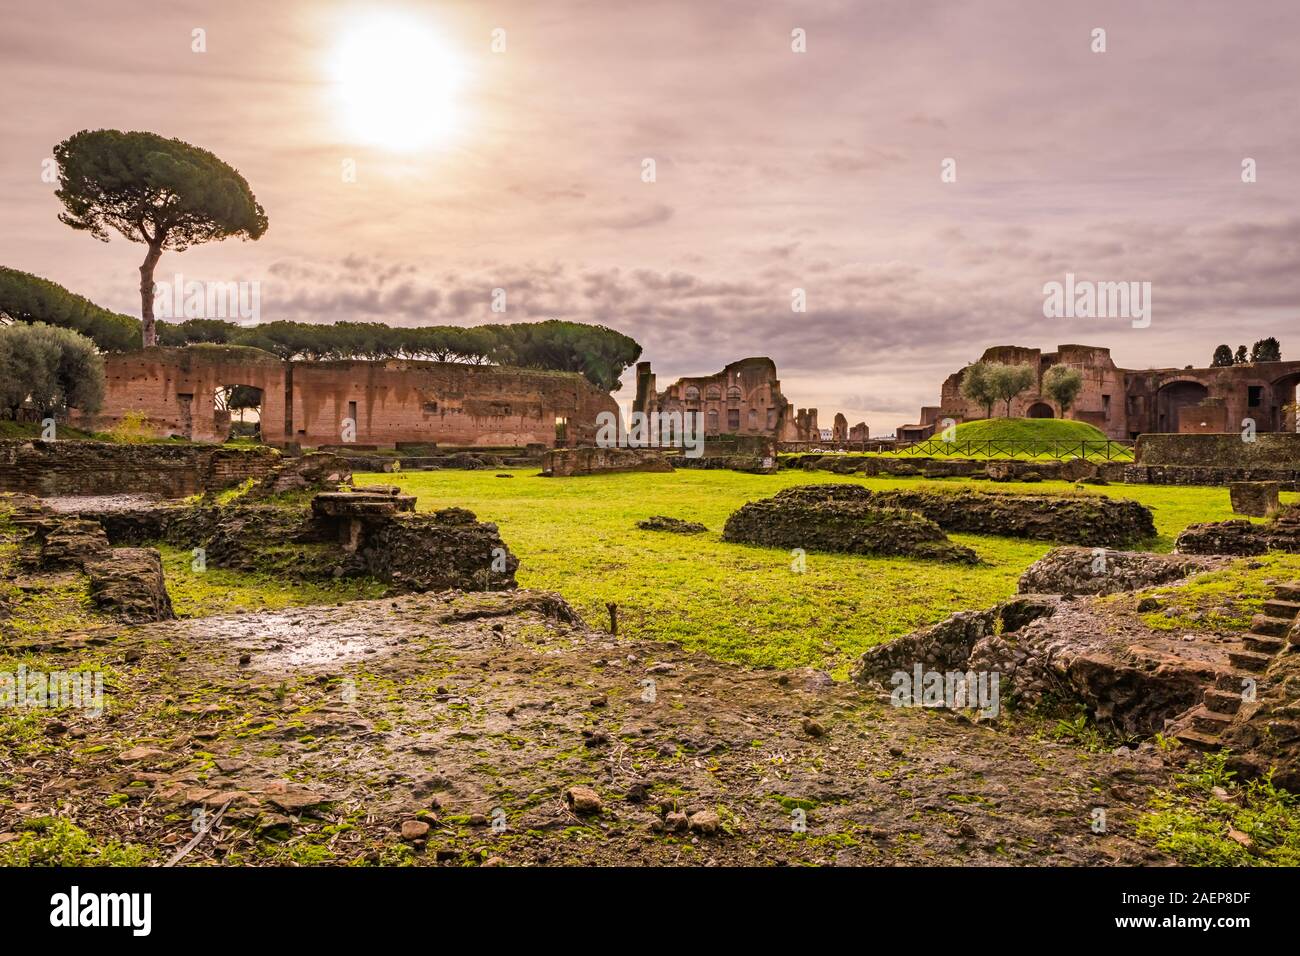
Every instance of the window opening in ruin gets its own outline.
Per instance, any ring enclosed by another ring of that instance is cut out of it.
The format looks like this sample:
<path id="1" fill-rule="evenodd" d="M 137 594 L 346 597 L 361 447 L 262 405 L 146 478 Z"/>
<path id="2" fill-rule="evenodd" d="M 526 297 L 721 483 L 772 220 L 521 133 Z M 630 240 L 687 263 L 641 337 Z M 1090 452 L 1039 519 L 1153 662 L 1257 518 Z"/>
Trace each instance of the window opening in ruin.
<path id="1" fill-rule="evenodd" d="M 1252 408 L 1256 408 L 1262 405 L 1263 397 L 1263 386 L 1248 386 L 1248 406 Z"/>
<path id="2" fill-rule="evenodd" d="M 228 440 L 261 440 L 261 419 L 263 399 L 263 389 L 245 384 L 230 384 L 221 386 L 214 391 L 214 431 Z"/>

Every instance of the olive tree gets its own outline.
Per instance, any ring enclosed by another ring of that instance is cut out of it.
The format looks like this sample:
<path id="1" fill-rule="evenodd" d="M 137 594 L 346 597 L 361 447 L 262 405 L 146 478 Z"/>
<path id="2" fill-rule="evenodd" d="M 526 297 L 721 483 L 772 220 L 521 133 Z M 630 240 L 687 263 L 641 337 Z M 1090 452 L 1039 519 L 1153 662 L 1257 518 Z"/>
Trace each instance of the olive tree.
<path id="1" fill-rule="evenodd" d="M 984 362 L 978 362 L 969 366 L 964 370 L 960 385 L 960 394 L 968 400 L 984 408 L 986 418 L 992 418 L 992 407 L 997 398 L 993 393 L 990 375 L 991 364 Z"/>
<path id="2" fill-rule="evenodd" d="M 1030 365 L 1007 365 L 995 364 L 990 366 L 988 373 L 991 393 L 996 400 L 1005 402 L 1005 417 L 1010 417 L 1010 405 L 1013 399 L 1034 384 L 1035 376 L 1034 371 Z"/>
<path id="3" fill-rule="evenodd" d="M 67 210 L 59 215 L 60 221 L 107 243 L 110 229 L 148 248 L 139 270 L 143 346 L 154 346 L 157 340 L 153 310 L 153 273 L 164 249 L 180 251 L 190 246 L 234 236 L 257 240 L 267 229 L 267 218 L 242 175 L 210 152 L 176 139 L 168 139 L 153 133 L 110 130 L 80 131 L 56 146 L 53 153 L 59 168 L 59 187 L 55 194 Z"/>
<path id="4" fill-rule="evenodd" d="M 41 415 L 62 415 L 74 408 L 86 415 L 94 415 L 102 406 L 106 385 L 103 359 L 91 341 L 77 332 L 40 323 L 17 323 L 0 328 L 0 404 L 15 418 L 26 401 Z"/>
<path id="5" fill-rule="evenodd" d="M 1058 404 L 1063 413 L 1072 406 L 1083 386 L 1083 376 L 1078 370 L 1055 364 L 1045 374 L 1043 380 L 1043 392 Z"/>

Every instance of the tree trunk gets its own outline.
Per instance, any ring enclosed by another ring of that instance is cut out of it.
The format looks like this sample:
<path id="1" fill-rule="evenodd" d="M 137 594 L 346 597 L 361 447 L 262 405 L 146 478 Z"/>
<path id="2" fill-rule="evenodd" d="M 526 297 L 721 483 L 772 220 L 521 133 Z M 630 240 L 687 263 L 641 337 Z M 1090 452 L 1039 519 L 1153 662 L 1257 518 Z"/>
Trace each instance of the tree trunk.
<path id="1" fill-rule="evenodd" d="M 153 308 L 154 292 L 154 270 L 161 256 L 161 244 L 149 244 L 147 256 L 139 269 L 141 277 L 140 289 L 142 305 L 142 345 L 147 348 L 157 345 L 157 341 Z"/>

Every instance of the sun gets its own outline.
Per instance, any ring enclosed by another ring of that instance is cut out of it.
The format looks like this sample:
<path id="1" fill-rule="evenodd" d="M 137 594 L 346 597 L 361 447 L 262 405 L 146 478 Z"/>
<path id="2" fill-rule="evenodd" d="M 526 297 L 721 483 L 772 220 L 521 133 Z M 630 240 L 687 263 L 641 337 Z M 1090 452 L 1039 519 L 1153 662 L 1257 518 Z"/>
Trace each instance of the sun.
<path id="1" fill-rule="evenodd" d="M 391 150 L 407 152 L 429 147 L 449 137 L 456 122 L 456 99 L 463 75 L 456 58 L 431 24 L 414 16 L 395 14 L 368 14 L 349 27 L 339 43 L 332 62 L 341 119 L 349 135 L 362 142 Z"/>

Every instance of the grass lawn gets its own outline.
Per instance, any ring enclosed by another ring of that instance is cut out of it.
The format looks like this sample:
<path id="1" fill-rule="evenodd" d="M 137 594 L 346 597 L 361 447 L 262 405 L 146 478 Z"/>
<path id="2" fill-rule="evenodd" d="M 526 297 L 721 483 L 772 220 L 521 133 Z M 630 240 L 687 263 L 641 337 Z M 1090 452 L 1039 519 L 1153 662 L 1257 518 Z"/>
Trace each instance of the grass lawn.
<path id="1" fill-rule="evenodd" d="M 1009 459 L 1035 461 L 1057 460 L 1059 454 L 1065 453 L 1097 462 L 1112 461 L 1132 461 L 1132 447 L 1110 441 L 1102 431 L 1085 422 L 1062 419 L 994 418 L 960 423 L 955 428 L 955 436 L 951 444 L 943 441 L 940 432 L 919 445 L 913 453 L 903 452 L 871 453 L 881 457 L 907 458 L 911 457 L 992 459 Z M 1083 456 L 1073 454 L 1070 445 L 1085 442 L 1089 443 Z M 997 445 L 982 444 L 995 441 Z"/>
<path id="2" fill-rule="evenodd" d="M 808 553 L 805 573 L 792 571 L 792 556 L 784 550 L 723 543 L 719 538 L 726 517 L 742 504 L 796 484 L 855 481 L 876 489 L 986 485 L 958 479 L 934 482 L 788 471 L 766 476 L 724 471 L 681 470 L 672 474 L 624 474 L 569 478 L 540 478 L 533 469 L 513 469 L 509 479 L 495 477 L 496 471 L 450 471 L 357 475 L 356 484 L 395 483 L 418 497 L 420 511 L 460 505 L 499 525 L 504 540 L 521 561 L 520 585 L 560 592 L 594 625 L 605 626 L 607 601 L 617 603 L 622 633 L 674 641 L 728 659 L 756 665 L 825 667 L 840 677 L 861 650 L 939 620 L 954 611 L 987 607 L 1013 594 L 1020 574 L 1051 547 L 1046 543 L 985 536 L 951 535 L 977 551 L 984 563 L 973 568 L 904 559 Z M 1104 486 L 1095 492 L 1133 498 L 1153 508 L 1159 536 L 1150 546 L 1168 552 L 1179 530 L 1194 521 L 1221 520 L 1231 516 L 1227 489 L 1148 486 Z M 658 514 L 702 522 L 710 531 L 694 536 L 637 530 L 636 521 Z M 1037 493 L 1072 490 L 1068 483 L 1000 484 L 997 489 Z"/>
<path id="3" fill-rule="evenodd" d="M 987 440 L 1021 442 L 1048 441 L 1107 441 L 1107 436 L 1101 430 L 1085 422 L 1066 419 L 994 418 L 959 423 L 955 429 L 957 441 L 978 441 Z"/>

